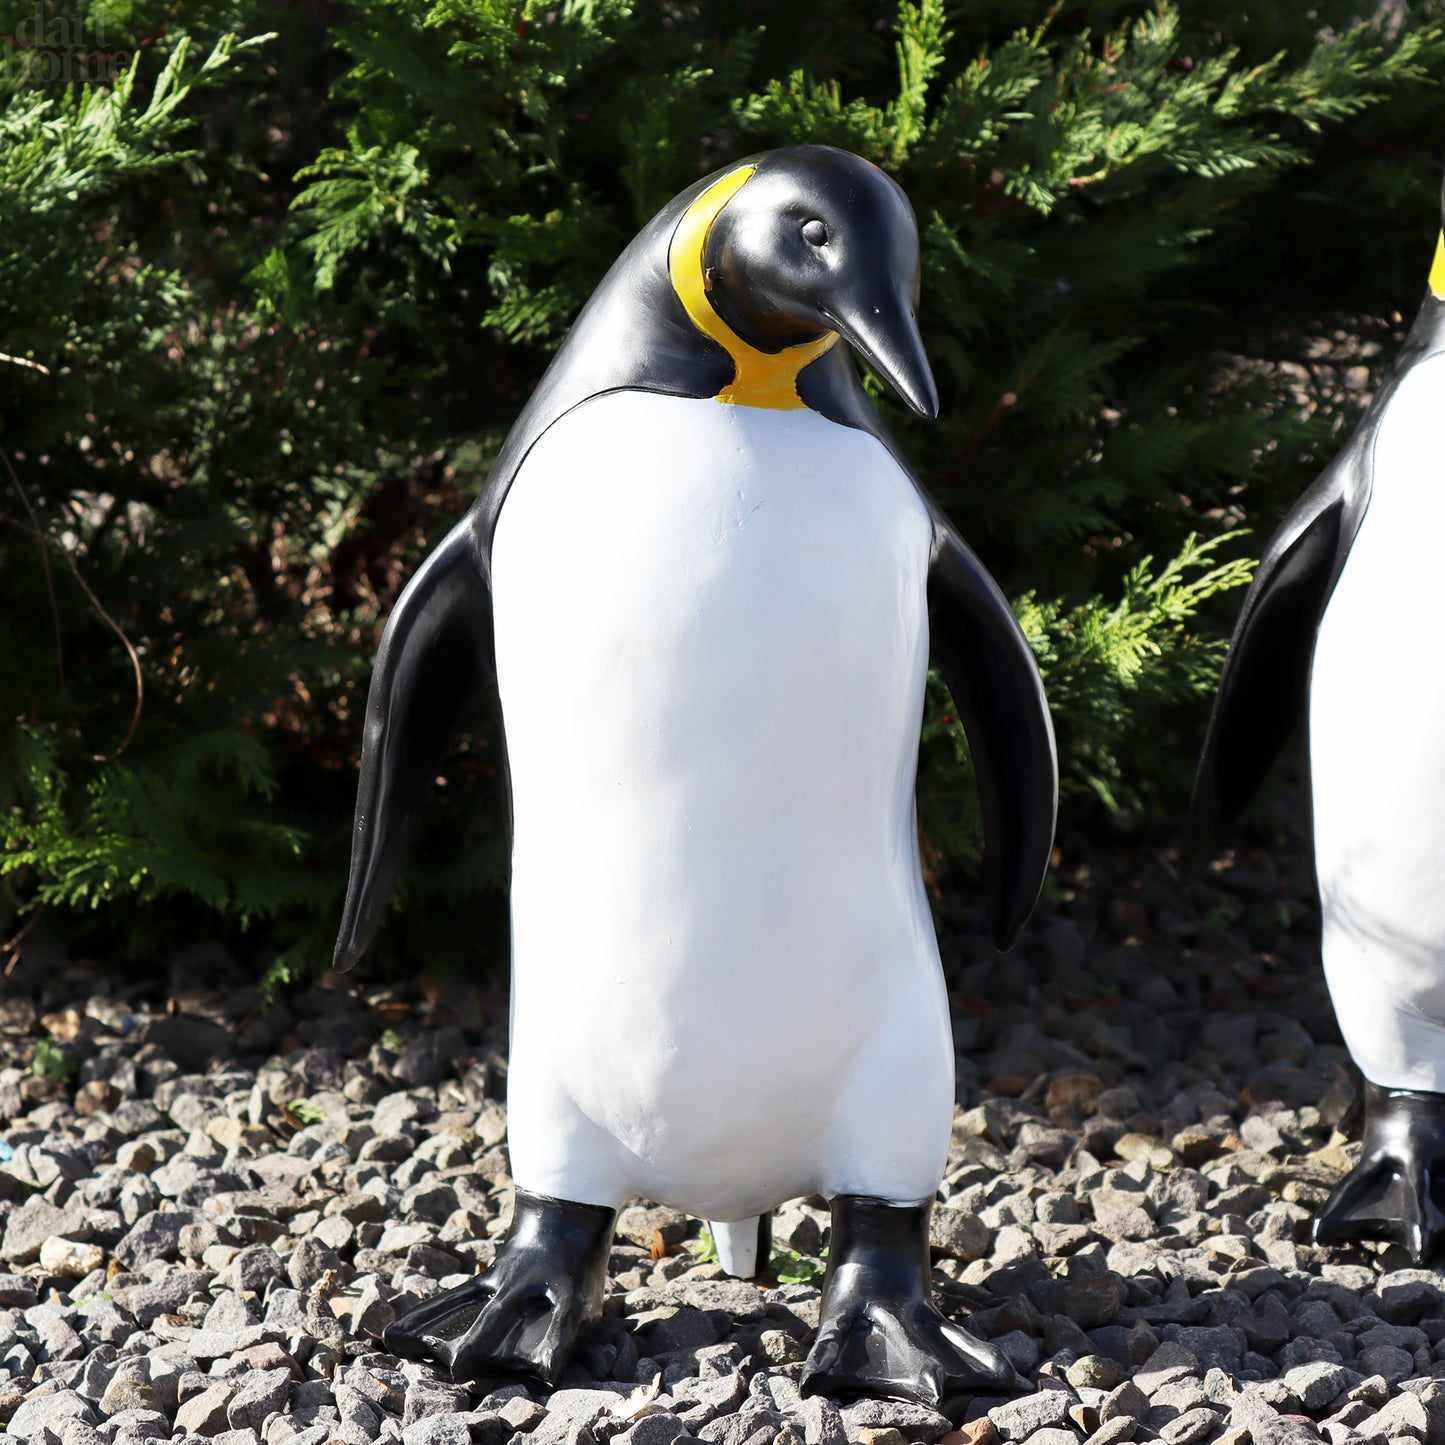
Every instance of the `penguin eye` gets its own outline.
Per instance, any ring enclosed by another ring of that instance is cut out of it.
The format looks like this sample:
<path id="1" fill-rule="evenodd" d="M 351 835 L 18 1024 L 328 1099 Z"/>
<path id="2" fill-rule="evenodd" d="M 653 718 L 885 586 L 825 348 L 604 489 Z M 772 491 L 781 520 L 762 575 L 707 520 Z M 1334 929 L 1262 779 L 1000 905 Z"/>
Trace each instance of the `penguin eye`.
<path id="1" fill-rule="evenodd" d="M 801 234 L 804 240 L 814 247 L 822 247 L 828 242 L 828 233 L 826 227 L 820 220 L 812 219 L 803 224 L 801 228 Z"/>

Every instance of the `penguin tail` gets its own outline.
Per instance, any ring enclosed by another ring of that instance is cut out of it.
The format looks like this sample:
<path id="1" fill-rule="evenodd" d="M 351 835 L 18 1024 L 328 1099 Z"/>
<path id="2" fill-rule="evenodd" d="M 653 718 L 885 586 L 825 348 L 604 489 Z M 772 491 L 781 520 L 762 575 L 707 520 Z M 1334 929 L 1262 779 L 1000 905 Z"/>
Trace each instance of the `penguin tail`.
<path id="1" fill-rule="evenodd" d="M 460 523 L 430 555 L 402 594 L 383 635 L 368 697 L 347 894 L 333 962 L 337 971 L 346 971 L 361 957 L 376 933 L 424 803 L 462 717 L 494 675 L 491 599 L 485 558 L 471 517 Z"/>

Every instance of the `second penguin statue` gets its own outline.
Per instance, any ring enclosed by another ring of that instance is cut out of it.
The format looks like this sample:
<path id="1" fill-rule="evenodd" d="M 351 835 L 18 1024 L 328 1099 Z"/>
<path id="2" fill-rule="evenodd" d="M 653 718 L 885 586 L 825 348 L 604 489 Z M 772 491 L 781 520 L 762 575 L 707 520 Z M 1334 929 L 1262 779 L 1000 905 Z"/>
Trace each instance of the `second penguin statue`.
<path id="1" fill-rule="evenodd" d="M 941 666 L 968 735 L 982 794 L 990 913 L 997 942 L 1012 943 L 1037 897 L 1051 848 L 1057 785 L 1053 735 L 1034 658 L 1001 592 L 909 470 L 861 386 L 846 339 L 918 414 L 935 415 L 937 398 L 914 315 L 920 254 L 912 210 L 896 182 L 855 155 L 813 145 L 765 153 L 697 182 L 653 219 L 611 268 L 515 426 L 475 506 L 414 577 L 387 625 L 369 697 L 350 886 L 336 960 L 346 968 L 373 937 L 418 809 L 465 704 L 495 676 L 501 699 L 514 813 L 509 1144 L 518 1197 L 511 1230 L 487 1273 L 418 1307 L 386 1332 L 392 1349 L 443 1359 L 458 1377 L 514 1369 L 553 1383 L 600 1307 L 616 1210 L 643 1195 L 712 1221 L 724 1265 L 751 1274 L 771 1209 L 792 1197 L 825 1195 L 834 1219 L 819 1331 L 802 1379 L 805 1392 L 900 1396 L 952 1411 L 972 1392 L 1013 1388 L 1009 1361 L 933 1306 L 927 1224 L 949 1146 L 955 1075 L 948 1006 L 919 860 L 913 793 L 929 654 Z"/>

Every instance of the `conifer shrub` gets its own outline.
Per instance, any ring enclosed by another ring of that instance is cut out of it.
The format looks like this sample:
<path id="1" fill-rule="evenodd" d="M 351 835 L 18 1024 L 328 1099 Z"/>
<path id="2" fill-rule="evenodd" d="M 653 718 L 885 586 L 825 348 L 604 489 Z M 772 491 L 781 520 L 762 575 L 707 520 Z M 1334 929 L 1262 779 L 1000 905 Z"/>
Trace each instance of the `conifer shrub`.
<path id="1" fill-rule="evenodd" d="M 861 0 L 782 6 L 767 0 L 365 0 L 195 3 L 175 13 L 159 0 L 0 3 L 0 509 L 5 520 L 0 663 L 0 924 L 12 932 L 37 916 L 108 949 L 141 953 L 197 932 L 243 933 L 281 949 L 282 970 L 324 958 L 343 890 L 362 702 L 380 627 L 418 559 L 463 511 L 570 320 L 630 236 L 667 198 L 709 170 L 760 148 L 813 140 L 852 148 L 897 175 L 917 209 L 924 250 L 922 323 L 943 398 L 938 422 L 917 422 L 880 389 L 876 398 L 926 482 L 1009 593 L 1040 660 L 1059 732 L 1066 807 L 1179 807 L 1237 595 L 1264 535 L 1352 424 L 1421 294 L 1435 236 L 1445 28 L 1434 4 L 1384 14 L 1344 0 L 1198 7 L 1130 0 L 905 0 L 889 13 Z M 436 966 L 503 935 L 505 792 L 494 711 L 479 718 L 447 766 L 382 951 Z M 967 751 L 942 684 L 931 684 L 920 777 L 921 820 L 936 873 L 978 846 Z M 557 702 L 587 728 L 586 702 L 557 677 Z"/>

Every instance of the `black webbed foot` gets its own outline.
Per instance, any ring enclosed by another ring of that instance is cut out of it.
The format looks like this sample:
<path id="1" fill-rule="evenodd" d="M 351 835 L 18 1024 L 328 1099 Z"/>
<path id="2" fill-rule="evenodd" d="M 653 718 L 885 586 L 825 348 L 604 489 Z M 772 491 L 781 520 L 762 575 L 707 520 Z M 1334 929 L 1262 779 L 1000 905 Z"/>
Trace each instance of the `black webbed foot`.
<path id="1" fill-rule="evenodd" d="M 1364 1088 L 1364 1151 L 1360 1162 L 1335 1189 L 1313 1225 L 1313 1242 L 1325 1246 L 1362 1240 L 1377 1240 L 1401 1244 L 1421 1267 L 1445 1251 L 1445 1095 L 1409 1090 L 1387 1089 L 1366 1081 Z"/>
<path id="2" fill-rule="evenodd" d="M 427 1301 L 389 1325 L 382 1334 L 385 1345 L 398 1356 L 432 1359 L 447 1365 L 458 1382 L 493 1373 L 523 1374 L 554 1386 L 592 1322 L 599 1317 L 616 1210 L 544 1197 L 517 1189 L 513 1221 L 493 1266 L 478 1278 Z"/>
<path id="3" fill-rule="evenodd" d="M 929 1283 L 928 1225 L 931 1203 L 903 1207 L 865 1196 L 840 1196 L 832 1201 L 832 1233 L 819 1330 L 800 1382 L 802 1393 L 848 1397 L 867 1396 L 908 1400 L 956 1417 L 970 1395 L 1012 1393 L 1019 1387 L 1016 1372 L 1003 1353 L 947 1319 L 933 1305 Z"/>

